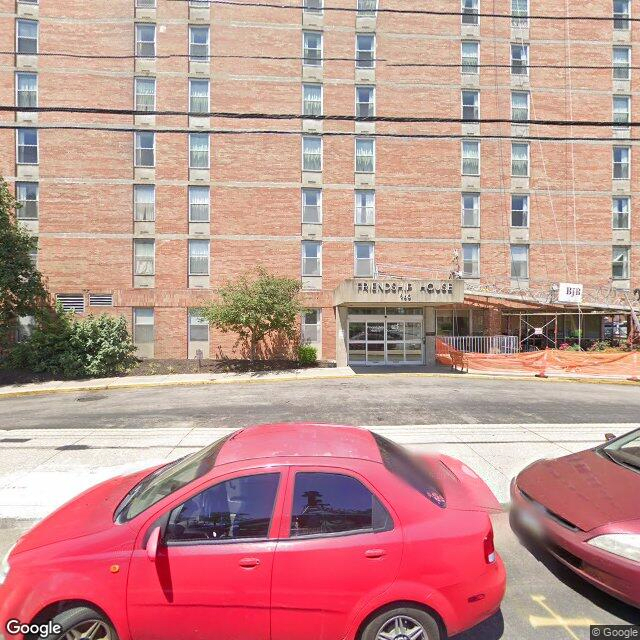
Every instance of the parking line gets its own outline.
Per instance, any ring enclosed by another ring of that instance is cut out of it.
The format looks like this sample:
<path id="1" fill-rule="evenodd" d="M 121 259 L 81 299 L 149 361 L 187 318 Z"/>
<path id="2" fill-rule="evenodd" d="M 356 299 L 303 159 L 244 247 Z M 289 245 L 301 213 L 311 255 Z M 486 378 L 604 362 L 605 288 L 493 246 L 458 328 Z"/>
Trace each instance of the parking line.
<path id="1" fill-rule="evenodd" d="M 529 616 L 529 621 L 532 627 L 536 628 L 549 627 L 560 627 L 564 629 L 573 640 L 581 640 L 573 631 L 572 628 L 587 628 L 598 623 L 590 619 L 586 618 L 565 618 L 556 613 L 546 602 L 545 596 L 540 595 L 532 596 L 532 600 L 538 604 L 549 613 L 551 617 Z"/>

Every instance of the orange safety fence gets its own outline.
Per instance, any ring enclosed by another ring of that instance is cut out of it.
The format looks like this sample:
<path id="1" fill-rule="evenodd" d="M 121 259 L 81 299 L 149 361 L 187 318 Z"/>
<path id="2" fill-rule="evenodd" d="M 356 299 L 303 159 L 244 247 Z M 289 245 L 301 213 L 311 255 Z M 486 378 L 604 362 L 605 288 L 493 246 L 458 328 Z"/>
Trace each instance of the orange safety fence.
<path id="1" fill-rule="evenodd" d="M 542 378 L 548 373 L 569 373 L 596 376 L 620 376 L 635 380 L 640 379 L 640 352 L 611 352 L 607 353 L 566 351 L 547 349 L 548 350 L 515 354 L 490 354 L 464 353 L 465 364 L 470 370 L 479 371 L 522 373 L 534 373 Z M 460 353 L 441 340 L 436 341 L 436 359 L 441 364 L 454 366 L 460 357 Z"/>

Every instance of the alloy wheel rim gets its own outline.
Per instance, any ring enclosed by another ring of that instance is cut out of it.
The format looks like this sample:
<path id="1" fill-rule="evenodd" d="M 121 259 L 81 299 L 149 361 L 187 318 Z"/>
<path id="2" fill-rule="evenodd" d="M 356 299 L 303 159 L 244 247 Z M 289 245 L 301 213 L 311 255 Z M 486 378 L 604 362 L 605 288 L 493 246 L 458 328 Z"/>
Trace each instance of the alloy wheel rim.
<path id="1" fill-rule="evenodd" d="M 61 640 L 114 640 L 109 627 L 101 620 L 89 620 L 77 624 L 66 632 L 61 638 Z"/>
<path id="2" fill-rule="evenodd" d="M 427 633 L 421 623 L 410 617 L 405 615 L 400 615 L 392 618 L 383 624 L 376 636 L 376 640 L 429 640 Z"/>

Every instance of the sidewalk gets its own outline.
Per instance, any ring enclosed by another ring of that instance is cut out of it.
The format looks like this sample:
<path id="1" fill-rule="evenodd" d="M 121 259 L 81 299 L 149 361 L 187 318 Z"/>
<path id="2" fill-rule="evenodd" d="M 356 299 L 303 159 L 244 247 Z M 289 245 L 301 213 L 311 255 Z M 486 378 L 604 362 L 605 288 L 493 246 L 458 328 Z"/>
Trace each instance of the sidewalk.
<path id="1" fill-rule="evenodd" d="M 0 386 L 0 399 L 38 394 L 82 392 L 87 391 L 128 389 L 261 382 L 268 382 L 352 378 L 360 376 L 391 376 L 460 377 L 470 379 L 481 379 L 540 380 L 531 372 L 478 371 L 470 370 L 465 375 L 442 365 L 429 366 L 387 367 L 355 367 L 295 369 L 283 371 L 239 373 L 199 374 L 181 374 L 117 377 L 82 380 L 58 381 Z M 547 372 L 548 380 L 639 385 L 622 376 L 597 376 L 559 372 Z"/>

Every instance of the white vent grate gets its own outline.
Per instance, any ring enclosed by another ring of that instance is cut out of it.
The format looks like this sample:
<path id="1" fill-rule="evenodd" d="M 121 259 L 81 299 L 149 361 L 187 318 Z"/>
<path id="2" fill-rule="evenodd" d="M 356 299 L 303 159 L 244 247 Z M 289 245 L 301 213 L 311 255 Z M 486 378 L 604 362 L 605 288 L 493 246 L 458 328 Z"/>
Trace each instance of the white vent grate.
<path id="1" fill-rule="evenodd" d="M 65 311 L 72 311 L 76 313 L 84 313 L 85 307 L 84 296 L 81 294 L 57 294 L 56 299 L 62 306 Z"/>
<path id="2" fill-rule="evenodd" d="M 89 294 L 89 305 L 93 307 L 113 307 L 113 294 Z"/>

